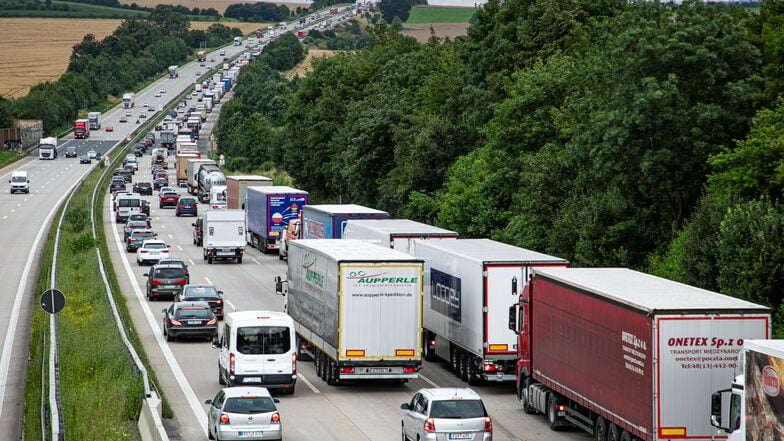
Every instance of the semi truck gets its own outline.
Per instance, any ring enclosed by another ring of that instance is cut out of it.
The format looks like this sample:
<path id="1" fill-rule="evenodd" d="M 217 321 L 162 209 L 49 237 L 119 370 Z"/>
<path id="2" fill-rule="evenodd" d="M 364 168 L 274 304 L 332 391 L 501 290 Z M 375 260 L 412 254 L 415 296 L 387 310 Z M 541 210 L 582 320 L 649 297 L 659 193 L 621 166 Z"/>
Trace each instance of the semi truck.
<path id="1" fill-rule="evenodd" d="M 203 51 L 197 51 L 196 57 L 197 55 L 197 61 L 202 62 L 204 62 L 206 59 L 206 52 L 202 50 Z"/>
<path id="2" fill-rule="evenodd" d="M 455 239 L 459 237 L 458 233 L 453 231 L 406 219 L 354 219 L 347 222 L 343 235 L 343 239 L 355 239 L 368 241 L 375 244 L 395 249 L 410 254 L 414 240 L 437 239 Z"/>
<path id="3" fill-rule="evenodd" d="M 205 203 L 209 203 L 213 185 L 214 186 L 226 186 L 226 179 L 224 174 L 216 164 L 203 164 L 199 167 L 198 178 L 198 190 L 197 195 L 200 202 Z"/>
<path id="4" fill-rule="evenodd" d="M 90 131 L 90 123 L 88 119 L 79 119 L 74 122 L 73 126 L 74 138 L 77 139 L 85 139 L 89 137 Z"/>
<path id="5" fill-rule="evenodd" d="M 726 437 L 727 441 L 766 440 L 784 440 L 784 393 L 782 393 L 782 382 L 784 378 L 784 340 L 744 340 L 743 345 L 735 364 L 735 376 L 731 387 L 714 393 L 711 399 L 711 424 L 721 431 L 722 437 Z"/>
<path id="6" fill-rule="evenodd" d="M 175 142 L 176 136 L 173 130 L 165 130 L 160 132 L 160 145 L 168 149 L 175 149 Z"/>
<path id="7" fill-rule="evenodd" d="M 122 99 L 123 108 L 133 108 L 134 106 L 134 101 L 135 97 L 134 93 L 124 93 Z"/>
<path id="8" fill-rule="evenodd" d="M 526 413 L 543 413 L 553 431 L 569 425 L 580 428 L 599 440 L 625 440 L 722 439 L 708 416 L 713 392 L 731 381 L 738 353 L 746 340 L 767 338 L 770 334 L 771 316 L 769 308 L 753 303 L 624 268 L 536 268 L 516 303 L 509 308 L 509 325 L 518 335 L 517 386 L 519 402 Z"/>
<path id="9" fill-rule="evenodd" d="M 57 137 L 49 137 L 45 138 L 40 138 L 38 148 L 39 156 L 39 160 L 52 160 L 57 158 Z"/>
<path id="10" fill-rule="evenodd" d="M 212 164 L 217 167 L 216 161 L 209 159 L 205 159 L 200 158 L 198 159 L 190 159 L 186 160 L 187 176 L 187 180 L 186 184 L 189 193 L 193 195 L 197 195 L 199 187 L 198 180 L 198 176 L 199 170 L 202 164 Z"/>
<path id="11" fill-rule="evenodd" d="M 276 277 L 276 291 L 285 294 L 285 310 L 294 320 L 301 360 L 304 354 L 314 359 L 317 375 L 331 385 L 351 380 L 373 380 L 386 379 L 404 381 L 417 378 L 421 363 L 420 347 L 422 307 L 422 261 L 407 254 L 361 241 L 332 240 L 299 240 L 292 243 L 288 264 L 286 293 L 282 289 L 282 281 Z"/>
<path id="12" fill-rule="evenodd" d="M 168 72 L 169 78 L 177 78 L 178 76 L 178 66 L 176 65 L 172 65 L 168 67 Z"/>
<path id="13" fill-rule="evenodd" d="M 184 152 L 180 152 L 176 154 L 175 166 L 177 177 L 177 187 L 187 187 L 188 178 L 187 171 L 187 161 L 191 159 L 200 159 L 200 154 L 196 153 Z"/>
<path id="14" fill-rule="evenodd" d="M 245 200 L 247 188 L 250 186 L 272 186 L 273 182 L 271 178 L 265 176 L 255 175 L 235 175 L 235 176 L 226 176 L 227 188 L 227 208 L 232 209 L 245 209 Z"/>
<path id="15" fill-rule="evenodd" d="M 308 200 L 308 192 L 286 186 L 249 186 L 246 190 L 245 210 L 246 210 L 248 233 L 248 243 L 252 246 L 258 248 L 265 254 L 277 248 L 276 240 L 285 230 L 290 220 L 298 217 L 303 207 L 307 206 Z"/>
<path id="16" fill-rule="evenodd" d="M 347 221 L 351 219 L 384 219 L 389 218 L 389 214 L 383 211 L 354 204 L 324 204 L 322 205 L 309 205 L 303 208 L 302 216 L 303 228 L 302 237 L 306 239 L 341 239 Z"/>
<path id="17" fill-rule="evenodd" d="M 203 258 L 210 264 L 215 260 L 234 260 L 241 265 L 246 243 L 245 230 L 245 213 L 241 210 L 207 210 L 203 216 L 202 225 Z"/>
<path id="18" fill-rule="evenodd" d="M 234 40 L 233 45 L 236 46 L 241 46 L 242 44 L 242 37 L 236 36 L 238 37 L 234 37 Z"/>
<path id="19" fill-rule="evenodd" d="M 510 302 L 520 291 L 534 268 L 555 266 L 564 267 L 568 265 L 567 260 L 487 239 L 452 239 L 448 240 L 416 240 L 409 252 L 425 262 L 425 287 L 428 295 L 424 296 L 423 353 L 427 360 L 443 359 L 449 362 L 455 375 L 472 385 L 485 381 L 500 382 L 514 382 L 516 377 L 517 335 L 508 328 L 507 318 Z"/>
<path id="20" fill-rule="evenodd" d="M 99 112 L 89 112 L 88 114 L 89 126 L 90 130 L 99 130 L 101 127 L 101 113 Z"/>
<path id="21" fill-rule="evenodd" d="M 210 189 L 209 204 L 211 209 L 227 209 L 227 185 L 212 185 Z"/>

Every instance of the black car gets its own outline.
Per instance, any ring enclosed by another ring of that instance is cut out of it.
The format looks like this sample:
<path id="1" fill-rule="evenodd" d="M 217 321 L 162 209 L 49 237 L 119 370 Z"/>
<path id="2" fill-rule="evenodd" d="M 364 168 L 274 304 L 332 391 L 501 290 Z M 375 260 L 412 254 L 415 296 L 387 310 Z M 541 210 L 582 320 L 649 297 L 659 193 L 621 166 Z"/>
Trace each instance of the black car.
<path id="1" fill-rule="evenodd" d="M 176 208 L 176 216 L 178 217 L 182 215 L 189 215 L 198 216 L 198 210 L 196 201 L 194 198 L 186 197 L 178 200 Z"/>
<path id="2" fill-rule="evenodd" d="M 150 216 L 150 204 L 148 200 L 142 199 L 141 202 L 141 213 Z"/>
<path id="3" fill-rule="evenodd" d="M 133 187 L 133 191 L 142 195 L 152 195 L 153 191 L 152 185 L 150 182 L 146 182 L 140 181 L 141 182 L 136 182 Z"/>
<path id="4" fill-rule="evenodd" d="M 143 220 L 131 220 L 129 219 L 123 228 L 123 241 L 126 243 L 133 230 L 145 230 L 150 228 L 147 222 Z"/>
<path id="5" fill-rule="evenodd" d="M 223 300 L 221 296 L 223 292 L 216 289 L 213 285 L 207 284 L 190 284 L 184 286 L 181 292 L 175 293 L 174 302 L 187 302 L 196 301 L 207 302 L 215 315 L 221 320 L 223 319 Z"/>
<path id="6" fill-rule="evenodd" d="M 139 157 L 143 156 L 144 152 L 144 148 L 141 147 L 137 145 L 133 150 L 133 154 L 138 157 Z"/>
<path id="7" fill-rule="evenodd" d="M 136 252 L 145 240 L 152 239 L 157 237 L 156 233 L 149 229 L 142 229 L 138 230 L 133 230 L 129 236 L 126 242 L 126 252 Z"/>
<path id="8" fill-rule="evenodd" d="M 184 260 L 179 258 L 166 258 L 159 260 L 159 264 L 174 265 L 179 267 L 183 269 L 186 275 L 189 276 L 189 272 L 188 267 Z"/>
<path id="9" fill-rule="evenodd" d="M 156 178 L 153 182 L 153 186 L 154 190 L 158 190 L 163 187 L 168 186 L 168 180 L 163 178 Z"/>
<path id="10" fill-rule="evenodd" d="M 111 193 L 114 193 L 120 191 L 126 191 L 126 184 L 124 181 L 122 182 L 115 180 L 113 180 L 110 185 L 109 189 Z"/>
<path id="11" fill-rule="evenodd" d="M 122 168 L 117 172 L 117 176 L 121 176 L 126 181 L 124 182 L 130 183 L 132 180 L 132 174 L 133 174 L 132 170 L 130 170 L 126 168 Z"/>
<path id="12" fill-rule="evenodd" d="M 65 156 L 66 158 L 70 158 L 73 157 L 73 158 L 77 157 L 77 150 L 75 146 L 68 146 L 67 148 L 66 146 Z"/>
<path id="13" fill-rule="evenodd" d="M 135 221 L 143 221 L 147 223 L 148 227 L 152 226 L 151 225 L 151 221 L 150 217 L 146 214 L 140 213 L 134 213 L 129 215 L 128 222 Z"/>
<path id="14" fill-rule="evenodd" d="M 173 341 L 179 337 L 206 337 L 211 340 L 215 336 L 217 336 L 217 319 L 207 303 L 201 302 L 181 302 L 172 304 L 169 308 L 161 310 L 164 314 L 163 321 L 163 334 L 167 337 L 167 341 Z"/>
<path id="15" fill-rule="evenodd" d="M 147 277 L 146 288 L 146 296 L 148 300 L 153 300 L 160 297 L 174 297 L 189 283 L 189 275 L 186 269 L 177 264 L 159 262 L 153 266 L 149 272 L 144 275 Z"/>
<path id="16" fill-rule="evenodd" d="M 203 229 L 202 231 L 203 223 L 203 218 L 199 218 L 191 225 L 194 227 L 193 232 L 193 244 L 198 246 L 202 246 L 203 240 Z"/>
<path id="17" fill-rule="evenodd" d="M 79 157 L 80 164 L 90 164 L 91 162 L 91 158 L 86 154 L 82 155 Z"/>

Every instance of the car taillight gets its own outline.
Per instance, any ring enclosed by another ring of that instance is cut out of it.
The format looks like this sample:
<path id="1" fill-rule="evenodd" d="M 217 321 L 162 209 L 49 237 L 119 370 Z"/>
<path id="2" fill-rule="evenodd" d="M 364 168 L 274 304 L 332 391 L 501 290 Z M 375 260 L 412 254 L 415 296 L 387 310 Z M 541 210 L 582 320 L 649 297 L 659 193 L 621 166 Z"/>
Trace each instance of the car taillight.
<path id="1" fill-rule="evenodd" d="M 483 371 L 488 372 L 493 372 L 497 371 L 497 366 L 492 364 L 485 364 L 483 367 Z"/>
<path id="2" fill-rule="evenodd" d="M 296 374 L 297 372 L 297 365 L 296 367 L 297 357 L 296 352 L 295 352 L 293 353 L 292 354 L 291 360 L 292 362 L 292 374 Z"/>
<path id="3" fill-rule="evenodd" d="M 131 242 L 134 242 L 138 240 L 135 238 L 129 238 L 130 243 Z"/>
<path id="4" fill-rule="evenodd" d="M 205 324 L 208 325 L 215 325 L 217 322 L 217 318 L 214 318 L 210 320 Z"/>
<path id="5" fill-rule="evenodd" d="M 274 423 L 279 424 L 280 422 L 280 416 L 278 412 L 276 412 L 272 415 L 271 419 L 271 423 Z"/>
<path id="6" fill-rule="evenodd" d="M 187 284 L 187 281 L 185 279 L 181 279 L 177 281 L 176 284 L 178 284 L 182 285 Z"/>
<path id="7" fill-rule="evenodd" d="M 230 424 L 230 421 L 229 416 L 225 414 L 221 414 L 219 421 L 221 425 L 226 425 Z"/>
<path id="8" fill-rule="evenodd" d="M 218 300 L 216 300 L 215 303 L 219 305 L 222 305 L 223 301 L 220 299 Z"/>
<path id="9" fill-rule="evenodd" d="M 230 375 L 234 375 L 235 369 L 235 355 L 232 353 L 230 353 L 229 362 L 229 371 Z"/>
<path id="10" fill-rule="evenodd" d="M 355 373 L 355 370 L 352 368 L 344 367 L 343 369 L 342 367 L 340 372 L 346 374 L 351 373 Z"/>
<path id="11" fill-rule="evenodd" d="M 151 285 L 162 285 L 163 283 L 159 280 L 152 280 L 151 283 Z"/>
<path id="12" fill-rule="evenodd" d="M 427 418 L 424 423 L 423 430 L 426 432 L 434 432 L 436 429 L 435 430 L 434 419 L 432 418 Z"/>
<path id="13" fill-rule="evenodd" d="M 170 319 L 170 323 L 174 326 L 182 326 L 182 323 L 179 321 L 174 319 Z"/>
<path id="14" fill-rule="evenodd" d="M 487 431 L 492 431 L 492 422 L 491 417 L 487 416 L 485 417 L 485 421 L 484 430 Z"/>
<path id="15" fill-rule="evenodd" d="M 140 252 L 143 253 L 148 253 L 149 251 L 144 249 L 140 249 Z"/>

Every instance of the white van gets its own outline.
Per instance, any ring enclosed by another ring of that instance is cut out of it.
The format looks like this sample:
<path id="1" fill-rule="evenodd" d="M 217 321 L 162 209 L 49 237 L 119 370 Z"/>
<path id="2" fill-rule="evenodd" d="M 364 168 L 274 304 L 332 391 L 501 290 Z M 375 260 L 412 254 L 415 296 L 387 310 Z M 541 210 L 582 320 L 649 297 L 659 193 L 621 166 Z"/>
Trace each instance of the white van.
<path id="1" fill-rule="evenodd" d="M 231 386 L 243 385 L 265 387 L 269 389 L 281 389 L 289 394 L 294 394 L 297 376 L 296 365 L 296 338 L 293 319 L 285 313 L 266 311 L 244 311 L 227 313 L 224 318 L 223 328 L 220 337 L 213 340 L 213 346 L 221 351 L 218 358 L 219 382 Z"/>
<path id="2" fill-rule="evenodd" d="M 11 185 L 10 190 L 11 195 L 16 192 L 29 193 L 29 182 L 28 175 L 27 171 L 14 171 L 11 175 L 9 182 Z"/>
<path id="3" fill-rule="evenodd" d="M 119 194 L 116 199 L 117 209 L 116 207 L 115 221 L 118 223 L 127 221 L 127 220 L 131 214 L 136 214 L 141 213 L 141 209 L 142 199 L 140 193 L 127 193 L 125 194 Z"/>

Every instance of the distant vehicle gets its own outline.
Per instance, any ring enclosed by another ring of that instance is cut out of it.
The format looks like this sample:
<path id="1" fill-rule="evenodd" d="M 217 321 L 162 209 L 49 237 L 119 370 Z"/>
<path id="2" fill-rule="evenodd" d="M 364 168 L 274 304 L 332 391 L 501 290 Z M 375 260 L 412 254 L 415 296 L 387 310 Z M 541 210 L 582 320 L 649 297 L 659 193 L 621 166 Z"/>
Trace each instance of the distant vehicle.
<path id="1" fill-rule="evenodd" d="M 259 387 L 245 387 L 224 388 L 211 400 L 206 400 L 204 404 L 209 404 L 208 415 L 208 433 L 210 439 L 239 439 L 246 433 L 257 433 L 264 435 L 255 439 L 282 439 L 282 427 L 280 415 L 275 405 L 279 400 L 271 397 L 267 389 Z"/>
<path id="2" fill-rule="evenodd" d="M 122 181 L 118 180 L 113 180 L 111 183 L 109 188 L 111 193 L 126 191 L 126 184 L 123 179 Z"/>
<path id="3" fill-rule="evenodd" d="M 133 191 L 140 194 L 145 195 L 152 195 L 153 192 L 152 185 L 150 182 L 139 181 L 141 182 L 136 182 L 133 187 Z"/>
<path id="4" fill-rule="evenodd" d="M 160 88 L 159 91 L 159 93 L 163 94 L 166 93 L 166 88 Z"/>
<path id="5" fill-rule="evenodd" d="M 402 437 L 403 441 L 414 440 L 448 440 L 465 439 L 479 441 L 492 441 L 492 421 L 479 395 L 473 390 L 466 388 L 430 388 L 419 390 L 408 403 L 404 403 L 399 407 L 407 411 L 402 419 Z"/>
<path id="6" fill-rule="evenodd" d="M 153 95 L 156 97 L 161 97 L 161 93 L 159 92 L 157 92 Z"/>
<path id="7" fill-rule="evenodd" d="M 111 126 L 107 126 L 105 129 L 106 132 L 113 132 L 113 127 Z"/>
<path id="8" fill-rule="evenodd" d="M 119 122 L 122 123 L 127 123 L 127 118 L 123 117 L 119 119 Z"/>
<path id="9" fill-rule="evenodd" d="M 125 93 L 122 98 L 123 109 L 124 108 L 133 108 L 134 106 L 135 95 L 132 93 Z"/>
<path id="10" fill-rule="evenodd" d="M 129 216 L 128 221 L 129 222 L 137 221 L 141 221 L 145 222 L 148 226 L 148 228 L 151 224 L 151 220 L 148 215 L 147 215 L 143 213 L 134 213 Z"/>
<path id="11" fill-rule="evenodd" d="M 89 112 L 88 114 L 88 118 L 90 129 L 91 130 L 99 130 L 101 127 L 101 113 L 99 112 Z"/>
<path id="12" fill-rule="evenodd" d="M 145 230 L 149 228 L 148 222 L 141 220 L 143 221 L 135 220 L 130 220 L 130 216 L 123 229 L 123 241 L 127 242 L 133 230 Z"/>
<path id="13" fill-rule="evenodd" d="M 146 113 L 145 112 L 141 112 L 140 114 L 139 112 L 138 118 L 143 119 L 147 117 Z"/>
<path id="14" fill-rule="evenodd" d="M 19 192 L 29 194 L 29 180 L 27 171 L 21 170 L 12 172 L 9 182 L 11 184 L 9 192 L 12 193 Z"/>
<path id="15" fill-rule="evenodd" d="M 151 239 L 143 242 L 137 251 L 137 264 L 141 266 L 148 263 L 154 263 L 165 257 L 169 257 L 169 247 L 163 240 Z"/>
<path id="16" fill-rule="evenodd" d="M 159 192 L 159 208 L 163 208 L 167 206 L 176 206 L 179 199 L 179 195 L 175 192 Z"/>
<path id="17" fill-rule="evenodd" d="M 181 302 L 172 304 L 170 307 L 162 310 L 164 314 L 163 321 L 163 333 L 169 342 L 173 341 L 177 338 L 182 337 L 206 337 L 210 339 L 217 335 L 217 319 L 205 302 Z M 245 440 L 245 434 L 249 433 L 245 423 L 242 424 L 242 430 L 236 433 Z M 247 409 L 244 409 L 244 414 L 248 414 Z"/>
<path id="18" fill-rule="evenodd" d="M 245 228 L 245 210 L 234 209 L 236 210 L 207 210 L 203 217 L 203 230 L 207 233 L 203 234 L 203 257 L 210 264 L 215 260 L 234 260 L 241 265 L 246 243 Z"/>
<path id="19" fill-rule="evenodd" d="M 88 154 L 84 154 L 79 157 L 80 164 L 91 164 L 91 159 Z"/>
<path id="20" fill-rule="evenodd" d="M 138 250 L 145 241 L 156 238 L 157 234 L 153 231 L 149 229 L 145 229 L 141 230 L 133 230 L 130 234 L 126 242 L 126 252 L 134 252 Z"/>
<path id="21" fill-rule="evenodd" d="M 193 244 L 198 246 L 202 246 L 203 240 L 203 218 L 199 218 L 192 224 L 193 228 Z"/>
<path id="22" fill-rule="evenodd" d="M 203 51 L 197 51 L 197 60 L 200 62 L 204 62 L 206 58 L 206 52 L 202 50 Z"/>
<path id="23" fill-rule="evenodd" d="M 151 301 L 161 297 L 173 298 L 177 294 L 189 283 L 189 277 L 188 272 L 178 265 L 174 265 L 158 262 L 148 273 L 144 274 L 147 278 L 146 285 L 146 298 Z"/>
<path id="24" fill-rule="evenodd" d="M 190 197 L 179 199 L 177 204 L 175 213 L 177 217 L 184 215 L 190 215 L 197 216 L 198 212 L 197 203 L 195 199 Z"/>
<path id="25" fill-rule="evenodd" d="M 168 70 L 169 78 L 174 78 L 178 77 L 178 66 L 176 65 L 172 65 L 168 67 Z"/>
<path id="26" fill-rule="evenodd" d="M 97 159 L 98 157 L 98 155 L 96 151 L 92 149 L 88 151 L 87 154 L 91 159 Z"/>
<path id="27" fill-rule="evenodd" d="M 66 149 L 65 156 L 66 158 L 77 157 L 77 150 L 75 146 L 68 146 Z"/>
<path id="28" fill-rule="evenodd" d="M 219 56 L 225 56 L 226 54 L 225 50 L 221 50 L 219 53 Z"/>
<path id="29" fill-rule="evenodd" d="M 237 36 L 237 37 L 234 38 L 234 42 L 233 45 L 236 46 L 241 46 L 242 44 L 242 37 Z"/>

